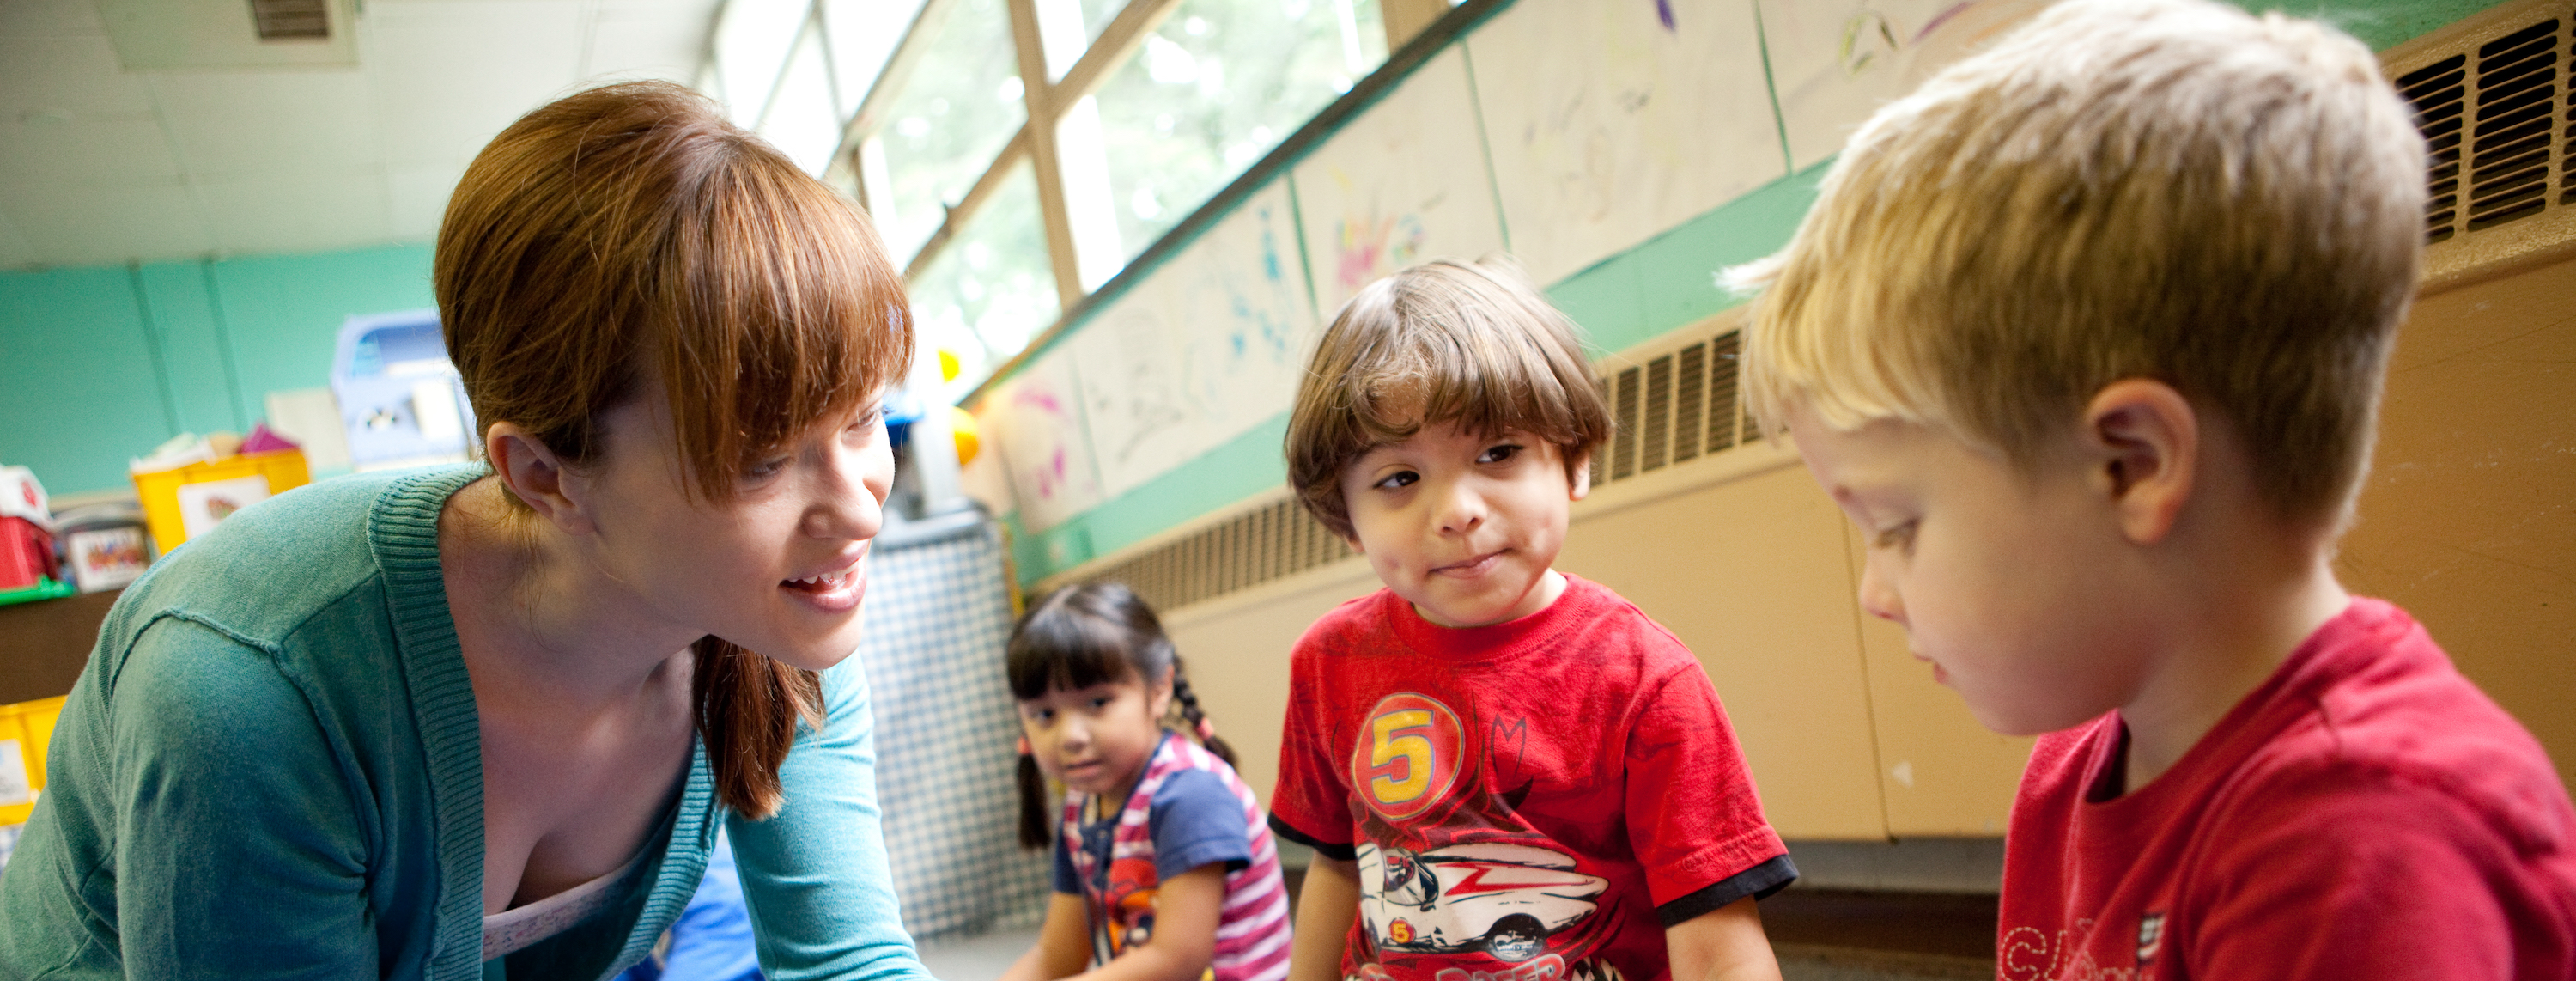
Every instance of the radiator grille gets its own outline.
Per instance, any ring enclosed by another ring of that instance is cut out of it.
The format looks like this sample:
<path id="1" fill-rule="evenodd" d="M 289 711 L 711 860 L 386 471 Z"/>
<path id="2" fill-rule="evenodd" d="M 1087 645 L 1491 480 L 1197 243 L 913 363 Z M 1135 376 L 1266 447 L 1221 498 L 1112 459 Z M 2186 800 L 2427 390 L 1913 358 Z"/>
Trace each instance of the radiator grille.
<path id="1" fill-rule="evenodd" d="M 1617 423 L 1611 444 L 1592 458 L 1592 476 L 1596 484 L 1619 482 L 1711 456 L 1739 444 L 1736 426 L 1745 413 L 1738 400 L 1737 368 L 1738 334 L 1732 330 L 1717 334 L 1684 334 L 1675 339 L 1681 346 L 1595 380 Z M 1157 608 L 1167 612 L 1302 573 L 1358 555 L 1283 491 L 1282 496 L 1176 538 L 1080 573 L 1082 581 L 1120 580 Z"/>

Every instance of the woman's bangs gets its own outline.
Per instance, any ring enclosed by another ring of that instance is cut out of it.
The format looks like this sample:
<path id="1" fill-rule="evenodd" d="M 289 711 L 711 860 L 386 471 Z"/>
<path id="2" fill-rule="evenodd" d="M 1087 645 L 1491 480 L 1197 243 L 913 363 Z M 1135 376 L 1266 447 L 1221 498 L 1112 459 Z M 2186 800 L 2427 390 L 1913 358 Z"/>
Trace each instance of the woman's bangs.
<path id="1" fill-rule="evenodd" d="M 666 334 L 662 365 L 680 445 L 701 492 L 725 500 L 741 470 L 818 423 L 854 413 L 904 376 L 913 356 L 911 320 L 901 284 L 872 231 L 856 210 L 785 162 L 754 150 L 709 178 L 704 212 L 677 232 L 681 245 L 671 286 L 683 294 L 668 306 L 679 319 Z"/>

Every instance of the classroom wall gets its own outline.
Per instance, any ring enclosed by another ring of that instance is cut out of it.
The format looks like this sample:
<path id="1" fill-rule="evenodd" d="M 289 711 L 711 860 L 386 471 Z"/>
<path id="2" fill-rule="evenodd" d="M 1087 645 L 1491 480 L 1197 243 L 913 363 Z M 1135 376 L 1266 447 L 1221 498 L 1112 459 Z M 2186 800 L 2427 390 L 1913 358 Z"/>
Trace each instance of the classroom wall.
<path id="1" fill-rule="evenodd" d="M 1657 5 L 1557 0 L 1477 0 L 1451 12 L 1452 33 L 1425 51 L 1398 52 L 1384 71 L 1300 132 L 1068 316 L 1067 323 L 968 402 L 998 450 L 983 483 L 1013 520 L 1016 569 L 1027 586 L 1279 487 L 1287 396 L 1305 346 L 1357 285 L 1418 259 L 1511 252 L 1603 352 L 1623 350 L 1734 305 L 1711 274 L 1784 245 L 1845 135 L 1879 105 L 2044 5 L 2042 0 L 1823 0 L 1683 0 Z M 2243 6 L 2324 18 L 2382 50 L 2492 6 L 2491 0 L 2255 0 Z"/>
<path id="2" fill-rule="evenodd" d="M 267 392 L 327 386 L 337 331 L 349 316 L 431 307 L 430 248 L 422 244 L 300 255 L 0 273 L 0 464 L 29 466 L 53 495 L 128 487 L 126 462 L 179 432 L 245 431 L 263 416 Z"/>
<path id="3" fill-rule="evenodd" d="M 2354 592 L 2391 599 L 2420 619 L 2466 675 L 2540 737 L 2564 779 L 2576 772 L 2576 705 L 2566 697 L 2576 660 L 2576 399 L 2576 260 L 2546 266 L 2418 299 L 2392 358 L 2371 474 L 2358 503 L 2358 522 L 2341 544 L 2337 575 Z"/>
<path id="4" fill-rule="evenodd" d="M 2030 740 L 1989 734 L 1908 654 L 1902 632 L 1856 608 L 1859 547 L 1825 498 L 1783 457 L 1629 506 L 1578 505 L 1562 565 L 1615 586 L 1673 628 L 1700 656 L 1726 701 L 1772 819 L 1785 835 L 1811 840 L 1999 835 Z M 2565 400 L 2576 342 L 2576 263 L 2447 290 L 2420 300 L 2392 368 L 2378 464 L 2339 568 L 2355 591 L 2387 597 L 2419 613 L 2469 676 L 2534 731 L 2562 767 L 2576 757 L 2576 710 L 2558 698 L 2576 631 L 2576 465 L 2576 405 Z M 1547 285 L 1549 294 L 1611 352 L 1646 347 L 1686 329 L 1709 334 L 1709 318 L 1733 303 L 1709 282 L 1710 271 L 1778 248 L 1804 213 L 1830 156 L 1801 154 L 1797 134 L 1821 128 L 1782 114 L 1787 173 Z M 1353 559 L 1166 613 L 1210 711 L 1246 758 L 1246 779 L 1263 788 L 1272 780 L 1289 645 L 1318 614 L 1377 587 L 1363 560 Z M 1021 577 L 1035 584 L 1081 578 L 1084 563 L 1280 491 L 1283 415 L 1148 480 L 1023 530 Z M 2487 4 L 2325 4 L 2327 15 L 2381 49 L 2482 10 Z M 1334 304 L 1323 283 L 1347 243 L 1304 240 L 1321 312 Z M 1576 9 L 1571 0 L 1523 0 L 1501 17 Z M 1280 178 L 1302 210 L 1311 168 L 1291 167 Z M 1469 37 L 1465 59 L 1475 80 L 1496 71 Z M 1512 244 L 1540 240 L 1537 228 L 1505 221 Z M 1468 197 L 1493 184 L 1463 181 Z"/>

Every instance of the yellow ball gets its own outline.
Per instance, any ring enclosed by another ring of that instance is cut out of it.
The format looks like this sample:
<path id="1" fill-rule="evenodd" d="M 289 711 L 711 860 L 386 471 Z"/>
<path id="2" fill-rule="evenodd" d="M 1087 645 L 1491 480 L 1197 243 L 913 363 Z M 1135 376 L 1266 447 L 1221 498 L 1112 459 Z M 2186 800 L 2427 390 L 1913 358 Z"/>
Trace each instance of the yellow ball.
<path id="1" fill-rule="evenodd" d="M 959 465 L 963 467 L 972 461 L 980 449 L 980 439 L 976 416 L 962 408 L 950 407 L 950 425 Z"/>

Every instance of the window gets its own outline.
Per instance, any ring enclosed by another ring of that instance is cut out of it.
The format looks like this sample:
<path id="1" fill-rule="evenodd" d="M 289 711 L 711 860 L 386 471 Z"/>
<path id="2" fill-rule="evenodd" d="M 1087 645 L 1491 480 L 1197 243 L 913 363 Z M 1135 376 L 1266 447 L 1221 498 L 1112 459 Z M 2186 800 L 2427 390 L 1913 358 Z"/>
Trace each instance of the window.
<path id="1" fill-rule="evenodd" d="M 1109 148 L 1109 183 L 1124 260 L 1141 251 L 1387 57 L 1375 0 L 1186 0 L 1145 40 L 1137 56 L 1113 75 L 1098 95 L 1102 142 Z"/>
<path id="2" fill-rule="evenodd" d="M 981 381 L 1055 323 L 1062 314 L 1386 59 L 1385 0 L 1026 0 L 1037 38 L 1016 36 L 1010 0 L 726 0 L 699 84 L 799 164 L 864 202 L 895 260 L 906 268 L 917 313 L 931 344 L 957 351 L 963 361 L 959 392 Z M 1050 97 L 1033 100 L 1019 68 L 1043 63 Z"/>
<path id="3" fill-rule="evenodd" d="M 959 353 L 960 379 L 970 386 L 988 375 L 1056 320 L 1061 310 L 1051 271 L 1032 167 L 1016 164 L 970 221 L 910 282 L 909 293 L 925 339 L 932 345 Z"/>

